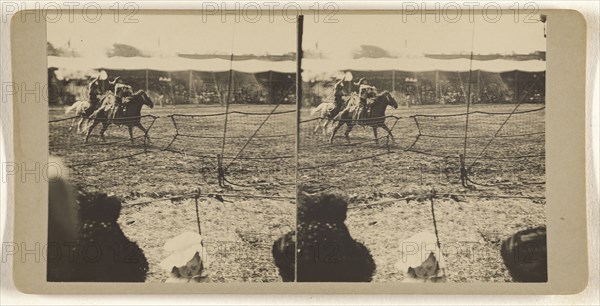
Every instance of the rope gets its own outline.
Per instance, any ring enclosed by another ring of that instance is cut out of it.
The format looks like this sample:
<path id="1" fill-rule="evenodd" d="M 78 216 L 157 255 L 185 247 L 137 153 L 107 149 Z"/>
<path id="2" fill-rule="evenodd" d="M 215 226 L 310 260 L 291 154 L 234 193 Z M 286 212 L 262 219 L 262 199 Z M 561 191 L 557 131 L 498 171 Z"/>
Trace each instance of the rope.
<path id="1" fill-rule="evenodd" d="M 221 136 L 201 136 L 193 135 L 179 134 L 179 136 L 191 138 L 206 139 L 220 139 L 223 137 Z M 285 137 L 296 136 L 296 134 L 278 134 L 274 135 L 268 135 L 256 136 L 254 137 L 258 139 L 267 138 L 274 138 Z M 230 136 L 226 138 L 233 139 L 244 139 L 248 137 L 240 136 Z"/>
<path id="2" fill-rule="evenodd" d="M 221 113 L 203 114 L 175 114 L 167 115 L 167 117 L 176 117 L 174 116 L 183 117 L 201 117 L 222 116 L 228 114 L 236 114 L 254 116 L 252 115 L 262 116 L 271 114 L 272 113 L 270 112 L 248 112 L 236 111 L 232 111 L 227 113 L 225 112 Z M 275 115 L 291 113 L 295 113 L 297 111 L 295 110 L 291 110 L 287 111 L 273 112 L 272 114 Z"/>
<path id="3" fill-rule="evenodd" d="M 457 113 L 455 114 L 418 114 L 410 116 L 411 118 L 422 117 L 428 117 L 433 118 L 444 117 L 463 116 L 468 114 L 466 113 Z M 514 112 L 493 112 L 477 111 L 473 111 L 468 113 L 469 114 L 476 114 L 497 115 L 507 115 L 512 113 Z M 515 112 L 513 113 L 516 114 L 522 114 L 540 111 L 545 110 L 545 107 L 544 107 L 534 109 Z"/>
<path id="4" fill-rule="evenodd" d="M 545 134 L 545 132 L 534 132 L 532 133 L 519 134 L 509 135 L 502 135 L 496 137 L 498 138 L 509 138 L 518 137 L 529 136 Z M 420 136 L 435 138 L 443 138 L 447 139 L 458 138 L 463 138 L 463 136 L 448 136 L 438 135 L 420 134 Z M 470 138 L 487 138 L 489 137 L 483 136 L 470 136 Z"/>
<path id="5" fill-rule="evenodd" d="M 211 193 L 203 195 L 197 191 L 195 192 L 182 194 L 170 197 L 133 203 L 126 203 L 121 205 L 124 207 L 128 207 L 141 206 L 155 203 L 160 202 L 168 201 L 172 201 L 176 200 L 179 201 L 192 198 L 196 199 L 205 198 L 225 197 L 234 198 L 240 198 L 263 199 L 270 199 L 291 200 L 295 200 L 295 197 L 277 196 L 246 195 L 240 195 L 216 193 Z"/>
<path id="6" fill-rule="evenodd" d="M 426 199 L 439 199 L 456 197 L 475 198 L 488 198 L 511 199 L 519 199 L 542 200 L 547 199 L 543 196 L 523 196 L 501 195 L 480 195 L 470 194 L 448 193 L 443 193 L 437 194 L 430 194 Z M 394 202 L 423 200 L 426 197 L 423 195 L 416 195 L 414 196 L 404 197 L 375 203 L 356 205 L 348 206 L 349 211 L 353 209 L 370 208 L 374 206 L 389 205 L 396 203 Z M 435 227 L 437 228 L 437 224 Z"/>

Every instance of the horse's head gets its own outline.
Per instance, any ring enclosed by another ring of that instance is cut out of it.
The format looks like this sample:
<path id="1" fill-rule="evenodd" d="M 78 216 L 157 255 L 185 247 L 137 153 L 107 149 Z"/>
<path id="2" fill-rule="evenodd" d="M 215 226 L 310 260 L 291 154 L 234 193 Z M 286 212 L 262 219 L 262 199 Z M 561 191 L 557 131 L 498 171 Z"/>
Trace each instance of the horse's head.
<path id="1" fill-rule="evenodd" d="M 151 108 L 155 107 L 153 102 L 147 94 L 143 90 L 139 90 L 139 91 L 134 94 L 133 93 L 132 99 L 136 100 L 145 105 Z"/>
<path id="2" fill-rule="evenodd" d="M 380 99 L 388 105 L 394 107 L 392 108 L 396 109 L 398 108 L 398 104 L 397 102 L 390 93 L 387 90 L 382 92 L 378 95 L 378 99 Z"/>

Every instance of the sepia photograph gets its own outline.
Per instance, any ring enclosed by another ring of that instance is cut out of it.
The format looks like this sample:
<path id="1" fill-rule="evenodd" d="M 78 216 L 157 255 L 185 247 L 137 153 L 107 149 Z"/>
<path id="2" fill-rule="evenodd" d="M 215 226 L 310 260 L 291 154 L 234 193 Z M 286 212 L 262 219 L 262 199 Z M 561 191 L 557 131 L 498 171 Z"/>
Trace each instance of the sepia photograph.
<path id="1" fill-rule="evenodd" d="M 504 15 L 492 21 L 485 14 L 428 15 L 374 12 L 370 14 L 348 12 L 336 16 L 336 22 L 324 23 L 307 14 L 303 26 L 301 63 L 302 96 L 299 101 L 300 119 L 298 126 L 298 219 L 297 282 L 355 282 L 468 283 L 547 282 L 545 157 L 546 15 Z"/>
<path id="2" fill-rule="evenodd" d="M 2 239 L 1 304 L 85 300 L 108 305 L 115 300 L 160 303 L 223 303 L 227 300 L 266 303 L 306 300 L 315 303 L 347 300 L 362 304 L 396 299 L 401 303 L 448 303 L 448 296 L 467 303 L 551 301 L 555 303 L 588 304 L 597 297 L 597 207 L 594 153 L 597 98 L 592 83 L 597 55 L 597 15 L 573 5 L 558 9 L 536 3 L 288 2 L 23 2 L 2 2 L 2 90 L 0 228 Z"/>
<path id="3" fill-rule="evenodd" d="M 235 14 L 207 16 L 198 11 L 134 12 L 118 22 L 108 17 L 115 11 L 106 11 L 100 22 L 89 22 L 80 16 L 47 23 L 47 55 L 49 122 L 49 153 L 52 161 L 70 171 L 50 183 L 49 208 L 47 281 L 52 282 L 164 282 L 191 283 L 280 282 L 294 277 L 294 235 L 296 215 L 296 29 L 295 20 L 263 18 L 252 22 Z"/>

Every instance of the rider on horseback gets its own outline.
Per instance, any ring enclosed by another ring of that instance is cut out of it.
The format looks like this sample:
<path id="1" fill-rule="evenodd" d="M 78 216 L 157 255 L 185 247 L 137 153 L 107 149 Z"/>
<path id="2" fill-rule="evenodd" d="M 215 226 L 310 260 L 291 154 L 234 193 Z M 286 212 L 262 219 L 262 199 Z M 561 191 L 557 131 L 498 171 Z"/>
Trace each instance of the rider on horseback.
<path id="1" fill-rule="evenodd" d="M 335 106 L 331 113 L 331 114 L 335 115 L 336 114 L 340 111 L 344 104 L 343 95 L 343 79 L 335 83 L 334 88 L 334 102 Z"/>
<path id="2" fill-rule="evenodd" d="M 92 105 L 96 105 L 99 101 L 98 95 L 101 94 L 99 87 L 99 80 L 100 76 L 99 75 L 92 79 L 88 86 L 88 99 Z"/>
<path id="3" fill-rule="evenodd" d="M 99 100 L 98 95 L 101 94 L 99 87 L 99 76 L 96 76 L 88 85 L 88 100 L 90 103 L 91 107 L 85 109 L 85 115 L 89 117 L 90 114 L 91 116 L 91 111 L 96 109 L 99 105 Z"/>
<path id="4" fill-rule="evenodd" d="M 114 85 L 114 89 L 113 93 L 115 97 L 116 108 L 114 108 L 114 112 L 121 111 L 124 117 L 126 114 L 126 109 L 124 105 L 128 100 L 123 101 L 123 98 L 126 98 L 132 95 L 134 89 L 129 85 L 124 84 L 120 76 L 117 76 L 113 81 L 109 81 L 109 85 Z M 99 107 L 89 118 L 93 118 L 97 117 L 98 113 L 103 110 L 108 112 L 112 112 L 111 105 L 107 105 Z"/>
<path id="5" fill-rule="evenodd" d="M 109 81 L 110 85 L 114 85 L 114 93 L 116 98 L 117 108 L 117 109 L 122 111 L 123 112 L 123 116 L 125 116 L 126 109 L 123 104 L 127 102 L 122 100 L 124 99 L 122 98 L 127 98 L 133 94 L 133 89 L 130 85 L 126 85 L 122 80 L 120 76 L 117 76 L 113 81 Z"/>
<path id="6" fill-rule="evenodd" d="M 359 87 L 358 93 L 360 98 L 359 109 L 357 113 L 357 119 L 363 119 L 367 117 L 369 109 L 373 101 L 376 96 L 376 87 L 369 85 L 367 80 L 363 76 L 358 82 L 353 84 Z"/>

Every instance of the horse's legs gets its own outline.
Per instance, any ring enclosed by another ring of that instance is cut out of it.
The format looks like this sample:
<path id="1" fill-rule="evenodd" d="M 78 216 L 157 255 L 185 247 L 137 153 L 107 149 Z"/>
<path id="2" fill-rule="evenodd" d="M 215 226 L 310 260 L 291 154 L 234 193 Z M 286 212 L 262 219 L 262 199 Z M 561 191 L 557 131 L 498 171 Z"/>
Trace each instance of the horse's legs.
<path id="1" fill-rule="evenodd" d="M 73 126 L 74 126 L 77 119 L 78 118 L 73 118 L 71 122 L 71 124 L 68 129 L 68 132 L 71 132 L 73 128 Z"/>
<path id="2" fill-rule="evenodd" d="M 347 124 L 347 128 L 344 134 L 345 138 L 346 138 L 347 142 L 350 142 L 349 134 L 352 130 L 354 126 L 354 124 L 349 122 Z"/>
<path id="3" fill-rule="evenodd" d="M 84 143 L 87 143 L 90 135 L 95 126 L 99 124 L 99 121 L 94 120 L 91 125 L 88 129 L 84 140 Z"/>
<path id="4" fill-rule="evenodd" d="M 83 117 L 81 117 L 78 123 L 77 132 L 78 134 L 83 133 L 82 126 L 84 122 L 85 121 L 87 120 Z"/>
<path id="5" fill-rule="evenodd" d="M 384 123 L 381 127 L 382 128 L 387 132 L 391 139 L 392 143 L 396 142 L 395 141 L 394 137 L 391 131 L 388 126 Z"/>
<path id="6" fill-rule="evenodd" d="M 147 141 L 151 141 L 150 140 L 148 133 L 148 130 L 144 128 L 142 124 L 140 123 L 136 123 L 138 124 L 134 125 L 144 132 L 145 138 L 145 144 Z"/>
<path id="7" fill-rule="evenodd" d="M 334 140 L 335 135 L 339 129 L 344 123 L 343 121 L 338 121 L 338 123 L 334 128 L 330 137 L 330 141 L 328 142 L 333 143 L 333 138 Z"/>
<path id="8" fill-rule="evenodd" d="M 316 134 L 319 129 L 320 128 L 322 119 L 317 119 L 316 122 L 315 129 L 314 127 L 313 134 Z"/>
<path id="9" fill-rule="evenodd" d="M 375 126 L 372 126 L 374 137 L 375 143 L 378 144 L 379 144 L 378 138 L 377 131 L 378 126 L 374 125 Z"/>
<path id="10" fill-rule="evenodd" d="M 102 122 L 102 127 L 100 131 L 100 137 L 104 142 L 105 138 L 104 134 L 107 129 L 109 125 L 108 122 Z"/>
<path id="11" fill-rule="evenodd" d="M 131 126 L 128 126 L 128 129 L 130 137 L 131 144 L 134 144 L 133 133 L 133 126 L 129 125 Z"/>
<path id="12" fill-rule="evenodd" d="M 327 126 L 328 126 L 330 122 L 333 122 L 329 119 L 325 119 L 325 123 L 324 123 L 322 128 L 323 130 L 323 135 L 325 136 L 327 133 Z"/>

